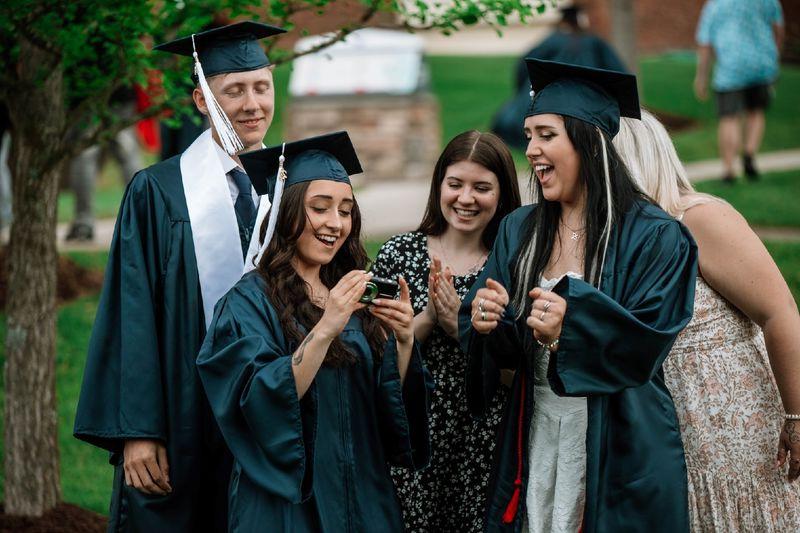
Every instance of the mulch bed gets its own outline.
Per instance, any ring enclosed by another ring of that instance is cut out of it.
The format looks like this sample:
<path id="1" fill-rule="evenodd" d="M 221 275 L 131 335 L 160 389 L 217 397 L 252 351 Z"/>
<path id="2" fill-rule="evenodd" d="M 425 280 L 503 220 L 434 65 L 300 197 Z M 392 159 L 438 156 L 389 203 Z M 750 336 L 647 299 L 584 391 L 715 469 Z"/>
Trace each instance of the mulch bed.
<path id="1" fill-rule="evenodd" d="M 80 266 L 68 257 L 59 256 L 57 279 L 57 303 L 62 304 L 84 295 L 98 292 L 102 288 L 103 275 L 101 271 L 93 270 Z M 6 248 L 0 248 L 0 310 L 5 308 L 7 289 L 7 274 L 5 266 L 6 254 Z"/>
<path id="2" fill-rule="evenodd" d="M 0 507 L 0 533 L 12 532 L 17 533 L 104 533 L 107 528 L 107 518 L 99 514 L 71 504 L 63 503 L 39 518 L 34 518 L 11 516 L 6 515 L 1 504 Z"/>

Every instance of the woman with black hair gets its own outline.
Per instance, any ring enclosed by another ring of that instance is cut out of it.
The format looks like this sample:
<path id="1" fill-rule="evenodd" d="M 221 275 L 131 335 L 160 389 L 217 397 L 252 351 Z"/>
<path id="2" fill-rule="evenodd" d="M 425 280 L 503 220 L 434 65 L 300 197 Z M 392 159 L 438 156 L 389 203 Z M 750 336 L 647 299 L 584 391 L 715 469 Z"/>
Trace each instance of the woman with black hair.
<path id="1" fill-rule="evenodd" d="M 372 268 L 376 275 L 393 278 L 403 274 L 408 281 L 415 316 L 414 325 L 416 339 L 423 343 L 422 356 L 436 383 L 431 402 L 430 422 L 431 442 L 431 463 L 421 473 L 395 468 L 392 473 L 403 508 L 404 521 L 408 531 L 481 532 L 483 524 L 483 510 L 494 448 L 494 439 L 508 393 L 508 385 L 499 385 L 484 421 L 471 419 L 466 407 L 464 384 L 466 357 L 458 345 L 457 316 L 461 301 L 480 274 L 494 241 L 501 220 L 520 205 L 520 194 L 513 159 L 508 149 L 497 136 L 472 130 L 457 135 L 445 147 L 434 168 L 426 211 L 418 230 L 392 237 L 382 247 Z"/>
<path id="2" fill-rule="evenodd" d="M 488 500 L 486 531 L 688 531 L 686 469 L 675 411 L 660 368 L 678 333 L 691 319 L 697 258 L 696 247 L 684 227 L 652 203 L 634 184 L 610 141 L 619 129 L 620 115 L 639 118 L 635 77 L 626 74 L 539 60 L 527 60 L 535 96 L 524 125 L 529 144 L 526 153 L 533 169 L 532 184 L 538 204 L 518 209 L 502 221 L 489 262 L 461 309 L 459 326 L 463 348 L 468 353 L 467 386 L 470 410 L 479 415 L 487 408 L 487 394 L 501 367 L 517 369 L 505 421 L 499 434 L 498 457 Z"/>
<path id="3" fill-rule="evenodd" d="M 364 271 L 368 259 L 360 238 L 360 215 L 348 176 L 362 171 L 348 137 L 342 132 L 262 150 L 241 158 L 259 194 L 268 192 L 273 199 L 271 219 L 262 225 L 263 243 L 255 271 L 249 273 L 218 303 L 197 364 L 212 410 L 235 460 L 229 490 L 229 530 L 233 532 L 403 531 L 401 510 L 389 473 L 389 463 L 419 469 L 428 462 L 427 400 L 432 384 L 415 347 L 412 312 L 407 283 L 399 278 L 400 299 L 379 298 L 368 306 L 360 301 L 372 275 Z"/>

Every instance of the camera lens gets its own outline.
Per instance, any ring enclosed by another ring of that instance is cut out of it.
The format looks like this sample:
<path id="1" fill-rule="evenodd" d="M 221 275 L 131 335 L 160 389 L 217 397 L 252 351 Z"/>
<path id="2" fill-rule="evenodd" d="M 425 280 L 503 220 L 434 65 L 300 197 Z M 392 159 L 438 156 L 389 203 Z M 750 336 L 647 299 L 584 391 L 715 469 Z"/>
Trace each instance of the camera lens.
<path id="1" fill-rule="evenodd" d="M 368 303 L 372 301 L 378 294 L 378 286 L 374 283 L 369 280 L 366 284 L 366 288 L 364 293 L 359 301 L 362 303 Z"/>

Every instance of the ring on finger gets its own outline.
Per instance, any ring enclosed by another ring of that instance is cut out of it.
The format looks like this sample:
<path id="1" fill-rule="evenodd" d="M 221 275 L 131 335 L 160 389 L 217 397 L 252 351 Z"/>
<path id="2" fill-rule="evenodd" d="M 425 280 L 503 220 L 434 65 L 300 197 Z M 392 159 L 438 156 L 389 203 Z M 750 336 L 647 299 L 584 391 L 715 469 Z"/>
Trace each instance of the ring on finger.
<path id="1" fill-rule="evenodd" d="M 486 321 L 486 313 L 485 311 L 481 311 L 481 321 Z"/>
<path id="2" fill-rule="evenodd" d="M 547 313 L 547 311 L 545 311 L 541 313 L 540 318 L 541 321 L 544 321 L 545 317 L 545 316 Z"/>
<path id="3" fill-rule="evenodd" d="M 483 298 L 482 297 L 478 304 L 478 309 L 483 313 L 485 310 L 483 306 L 485 299 Z"/>
<path id="4" fill-rule="evenodd" d="M 543 307 L 543 311 L 546 312 L 548 311 L 552 303 L 551 301 L 547 300 L 544 305 Z"/>

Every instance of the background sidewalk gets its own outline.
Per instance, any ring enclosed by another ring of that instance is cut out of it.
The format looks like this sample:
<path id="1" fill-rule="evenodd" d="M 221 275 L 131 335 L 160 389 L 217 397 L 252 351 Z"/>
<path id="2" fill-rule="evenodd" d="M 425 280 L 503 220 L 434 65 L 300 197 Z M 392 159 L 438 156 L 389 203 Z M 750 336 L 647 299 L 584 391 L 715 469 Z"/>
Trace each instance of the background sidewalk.
<path id="1" fill-rule="evenodd" d="M 426 182 L 404 182 L 398 181 L 367 186 L 358 190 L 357 197 L 363 218 L 364 237 L 370 239 L 382 239 L 395 234 L 415 229 L 422 218 L 428 195 L 430 183 Z M 95 227 L 95 241 L 85 243 L 73 243 L 63 241 L 70 225 L 65 223 L 58 225 L 59 249 L 66 251 L 76 250 L 87 251 L 107 250 L 109 248 L 115 223 L 114 219 L 97 220 Z M 770 172 L 800 169 L 800 149 L 765 153 L 758 156 L 759 169 L 763 172 Z M 724 173 L 721 161 L 716 159 L 685 164 L 690 179 L 695 182 L 717 179 Z M 788 228 L 762 228 L 755 226 L 757 231 L 764 239 L 800 241 L 800 229 Z M 524 200 L 529 203 L 528 186 L 529 168 L 517 168 Z"/>

